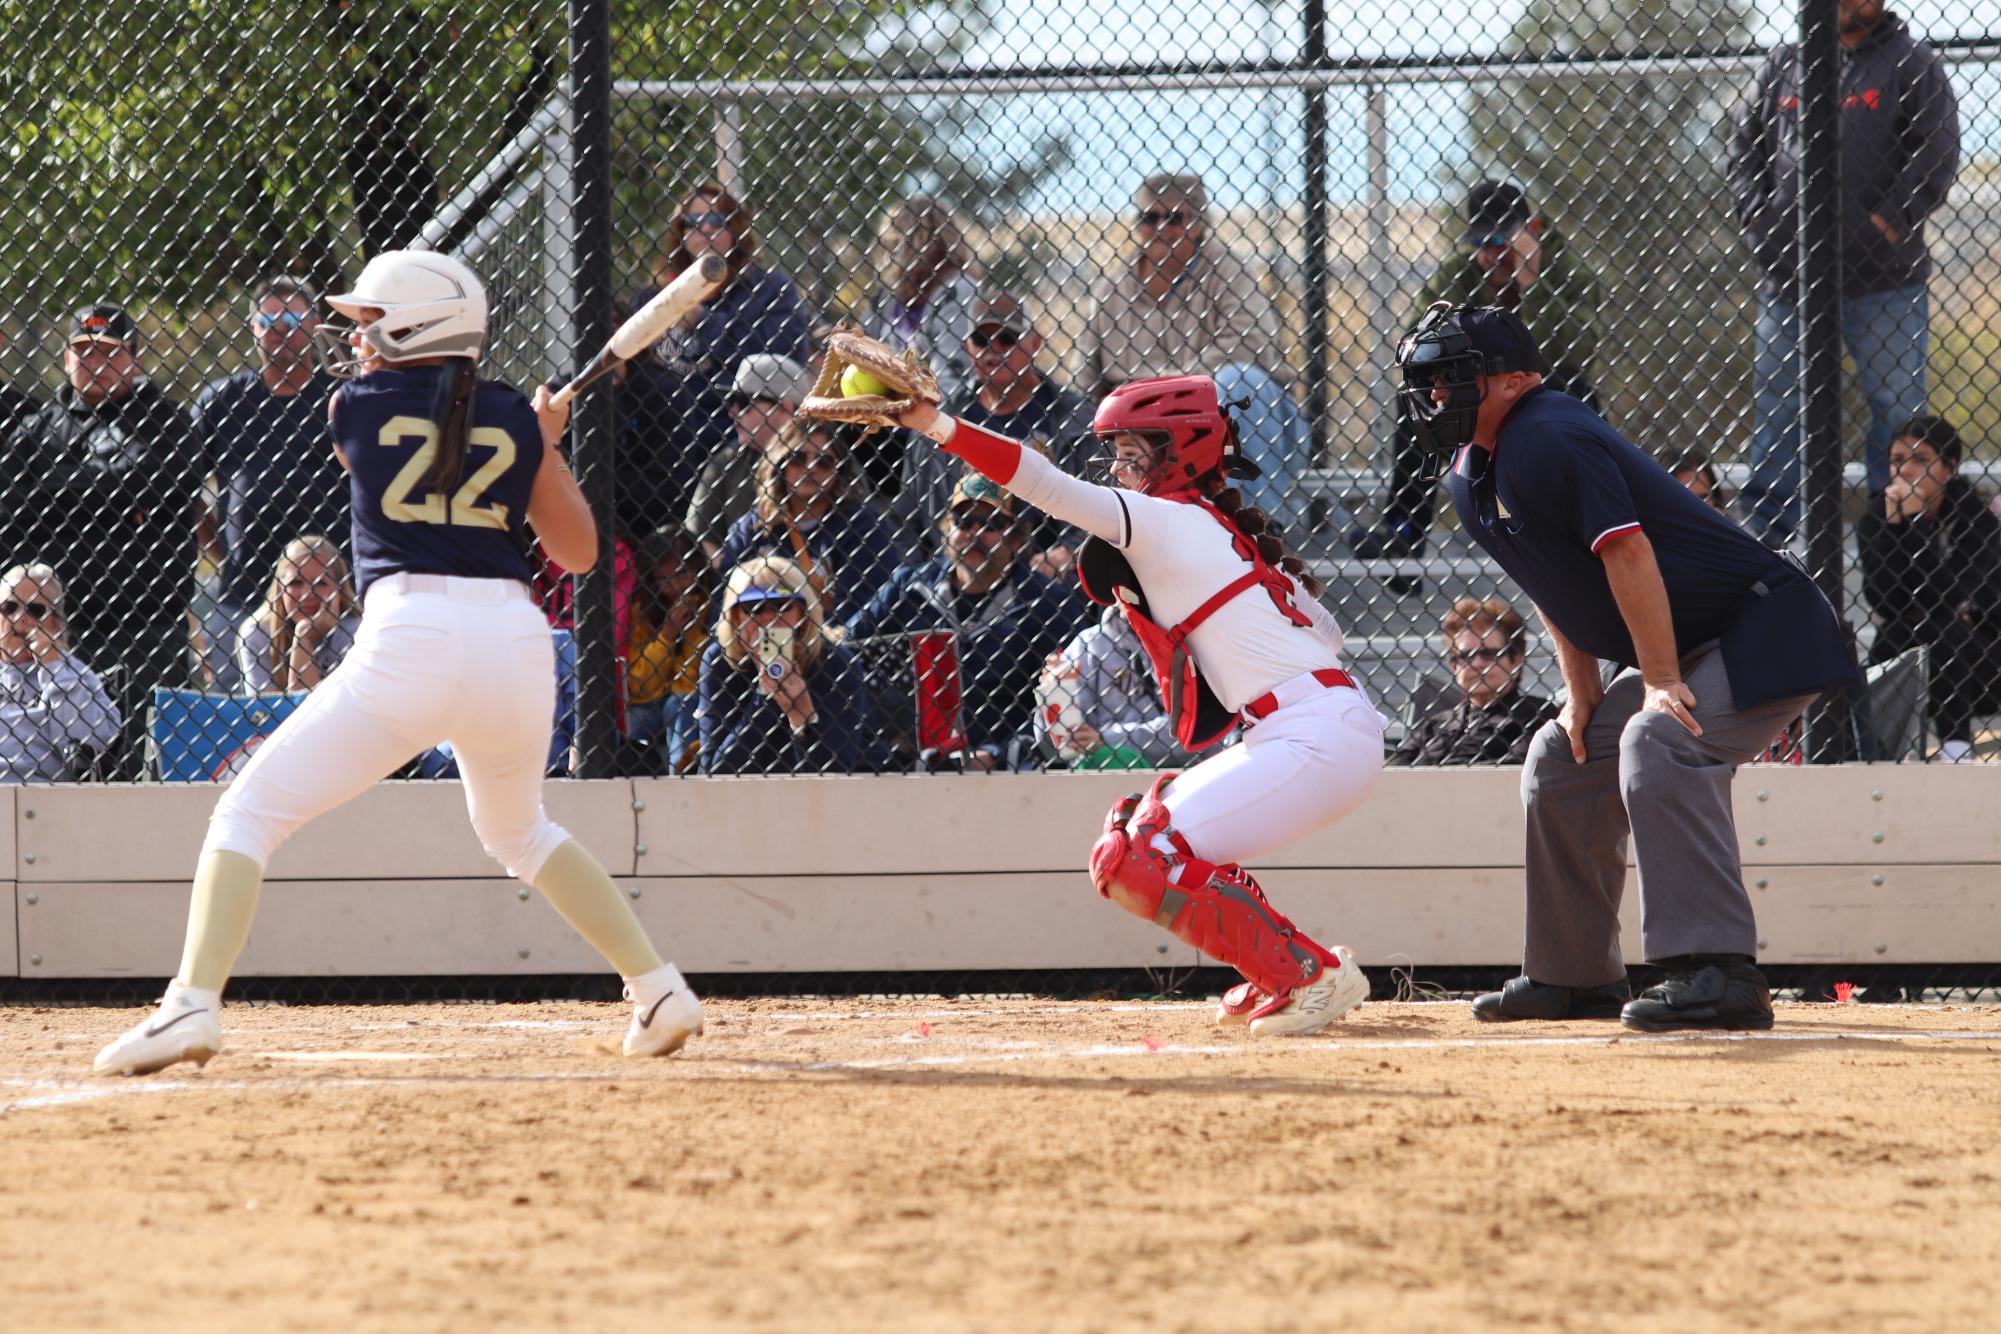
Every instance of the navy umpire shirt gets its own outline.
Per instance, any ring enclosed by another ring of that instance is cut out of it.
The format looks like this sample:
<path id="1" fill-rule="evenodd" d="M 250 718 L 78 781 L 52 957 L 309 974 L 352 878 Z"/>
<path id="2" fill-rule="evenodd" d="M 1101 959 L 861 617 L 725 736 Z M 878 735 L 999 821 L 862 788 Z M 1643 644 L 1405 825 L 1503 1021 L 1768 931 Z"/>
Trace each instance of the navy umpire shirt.
<path id="1" fill-rule="evenodd" d="M 1518 402 L 1500 428 L 1493 453 L 1474 445 L 1461 447 L 1446 481 L 1463 526 L 1517 583 L 1571 644 L 1597 658 L 1633 667 L 1638 657 L 1599 555 L 1606 543 L 1641 530 L 1652 544 L 1669 603 L 1678 653 L 1723 640 L 1726 667 L 1739 708 L 1824 688 L 1850 678 L 1855 670 L 1833 610 L 1801 571 L 1699 499 L 1580 401 L 1551 389 L 1533 389 Z"/>

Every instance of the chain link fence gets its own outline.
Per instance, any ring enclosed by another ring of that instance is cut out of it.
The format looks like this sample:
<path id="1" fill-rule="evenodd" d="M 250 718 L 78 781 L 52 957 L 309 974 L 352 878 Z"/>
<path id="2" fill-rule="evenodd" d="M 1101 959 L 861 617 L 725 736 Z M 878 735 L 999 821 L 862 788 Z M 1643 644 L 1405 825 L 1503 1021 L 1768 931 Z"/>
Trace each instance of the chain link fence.
<path id="1" fill-rule="evenodd" d="M 2001 525 L 1988 501 L 2001 401 L 1993 291 L 2000 6 L 1927 4 L 1885 16 L 1856 38 L 1826 109 L 1802 100 L 1790 57 L 1799 11 L 1754 0 L 1696 0 L 1648 14 L 1594 0 L 1527 0 L 1477 20 L 1429 0 L 1328 8 L 1319 0 L 1191 0 L 1081 12 L 1051 3 L 856 4 L 328 3 L 127 6 L 115 61 L 96 17 L 27 4 L 4 88 L 11 187 L 0 201 L 4 605 L 2 760 L 10 782 L 224 777 L 337 664 L 356 630 L 343 477 L 328 451 L 321 300 L 385 247 L 437 247 L 471 263 L 492 299 L 486 372 L 525 387 L 577 366 L 627 309 L 705 252 L 730 260 L 730 283 L 581 410 L 572 432 L 579 471 L 616 536 L 613 558 L 575 582 L 551 565 L 537 584 L 565 664 L 551 770 L 630 775 L 1182 764 L 1137 642 L 1080 596 L 1070 570 L 1079 536 L 964 473 L 923 440 L 813 428 L 792 417 L 828 328 L 847 321 L 923 351 L 960 412 L 1090 472 L 1095 398 L 1131 376 L 1213 373 L 1264 476 L 1246 489 L 1318 573 L 1403 764 L 1516 760 L 1560 686 L 1551 648 L 1517 591 L 1438 508 L 1394 401 L 1393 342 L 1433 298 L 1514 304 L 1541 339 L 1550 375 L 1761 537 L 1799 550 L 1852 625 L 1871 683 L 1835 715 L 1816 758 L 1991 758 L 2000 743 Z M 1832 200 L 1839 304 L 1797 311 L 1795 230 L 1804 198 Z M 802 634 L 762 634 L 744 594 L 761 586 L 810 594 Z M 824 726 L 799 741 L 760 668 L 803 677 Z M 1800 148 L 1818 124 L 1839 129 L 1838 195 Z M 444 749 L 413 758 L 405 776 L 451 774 Z M 609 25 L 608 66 L 572 64 Z M 1839 0 L 1844 23 L 1879 6 Z"/>

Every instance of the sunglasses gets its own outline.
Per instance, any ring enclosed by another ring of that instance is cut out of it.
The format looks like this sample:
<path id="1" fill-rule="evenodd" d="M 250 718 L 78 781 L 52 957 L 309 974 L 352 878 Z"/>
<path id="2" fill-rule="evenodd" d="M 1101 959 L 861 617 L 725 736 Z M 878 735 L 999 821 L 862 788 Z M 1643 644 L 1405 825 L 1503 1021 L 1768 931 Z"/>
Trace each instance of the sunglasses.
<path id="1" fill-rule="evenodd" d="M 719 211 L 692 212 L 682 215 L 680 220 L 684 229 L 721 228 L 729 226 L 731 221 L 731 214 Z"/>
<path id="2" fill-rule="evenodd" d="M 1012 330 L 998 329 L 991 332 L 975 330 L 968 334 L 967 341 L 973 348 L 982 349 L 992 346 L 1004 349 L 1011 349 L 1017 346 L 1021 340 L 1021 336 Z"/>
<path id="3" fill-rule="evenodd" d="M 1473 243 L 1476 248 L 1507 248 L 1511 243 L 1511 238 L 1503 233 L 1495 232 L 1474 239 Z"/>
<path id="4" fill-rule="evenodd" d="M 0 601 L 0 616 L 12 617 L 25 611 L 31 618 L 39 620 L 49 615 L 52 610 L 51 604 L 37 600 L 24 602 L 11 598 Z"/>
<path id="5" fill-rule="evenodd" d="M 1014 519 L 1002 511 L 982 508 L 978 510 L 954 511 L 951 517 L 953 526 L 963 531 L 970 532 L 1005 533 L 1014 527 Z"/>
<path id="6" fill-rule="evenodd" d="M 1138 225 L 1152 227 L 1171 226 L 1184 227 L 1188 225 L 1189 215 L 1187 211 L 1178 209 L 1170 210 L 1149 209 L 1138 212 L 1137 219 Z"/>
<path id="7" fill-rule="evenodd" d="M 1483 648 L 1467 652 L 1455 651 L 1448 655 L 1452 664 L 1456 666 L 1493 664 L 1508 654 L 1510 650 L 1499 650 L 1488 648 Z"/>
<path id="8" fill-rule="evenodd" d="M 302 313 L 290 311 L 283 311 L 274 313 L 260 312 L 253 316 L 253 325 L 259 331 L 266 331 L 280 326 L 288 331 L 296 330 L 304 326 L 311 317 Z"/>
<path id="9" fill-rule="evenodd" d="M 783 457 L 781 465 L 785 468 L 800 468 L 824 475 L 832 475 L 838 471 L 839 461 L 831 455 L 811 453 L 806 451 L 793 451 Z"/>

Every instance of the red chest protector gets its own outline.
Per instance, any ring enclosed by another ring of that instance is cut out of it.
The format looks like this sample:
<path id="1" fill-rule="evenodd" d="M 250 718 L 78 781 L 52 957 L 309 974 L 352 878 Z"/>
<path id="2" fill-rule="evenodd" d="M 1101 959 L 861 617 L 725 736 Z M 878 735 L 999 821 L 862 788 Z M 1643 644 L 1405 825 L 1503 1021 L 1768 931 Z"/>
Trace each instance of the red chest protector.
<path id="1" fill-rule="evenodd" d="M 1160 498 L 1200 506 L 1231 534 L 1234 551 L 1250 567 L 1213 594 L 1178 624 L 1164 628 L 1151 615 L 1146 596 L 1126 556 L 1117 547 L 1094 536 L 1084 542 L 1077 559 L 1078 578 L 1086 596 L 1098 604 L 1118 606 L 1149 657 L 1168 715 L 1174 720 L 1176 738 L 1185 749 L 1201 750 L 1221 739 L 1239 719 L 1237 714 L 1224 708 L 1202 676 L 1185 643 L 1188 635 L 1227 603 L 1254 589 L 1263 589 L 1283 615 L 1298 626 L 1307 627 L 1313 622 L 1291 602 L 1297 587 L 1291 577 L 1262 559 L 1253 541 L 1243 535 L 1217 507 L 1199 495 L 1185 491 Z"/>

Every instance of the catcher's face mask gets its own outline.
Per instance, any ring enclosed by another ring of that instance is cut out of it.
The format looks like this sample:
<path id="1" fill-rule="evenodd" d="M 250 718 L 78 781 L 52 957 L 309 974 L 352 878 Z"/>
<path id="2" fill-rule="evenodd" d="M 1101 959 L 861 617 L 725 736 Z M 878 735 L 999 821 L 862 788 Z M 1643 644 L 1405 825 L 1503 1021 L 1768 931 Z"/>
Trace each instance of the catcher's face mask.
<path id="1" fill-rule="evenodd" d="M 1158 478 L 1164 458 L 1172 443 L 1163 432 L 1112 431 L 1095 434 L 1100 448 L 1090 462 L 1112 485 L 1141 493 L 1149 492 Z"/>
<path id="2" fill-rule="evenodd" d="M 1486 359 L 1456 321 L 1457 309 L 1447 302 L 1436 302 L 1398 344 L 1396 363 L 1401 379 L 1400 394 L 1416 433 L 1423 456 L 1423 476 L 1436 478 L 1473 434 L 1484 393 L 1481 377 L 1488 373 Z"/>

